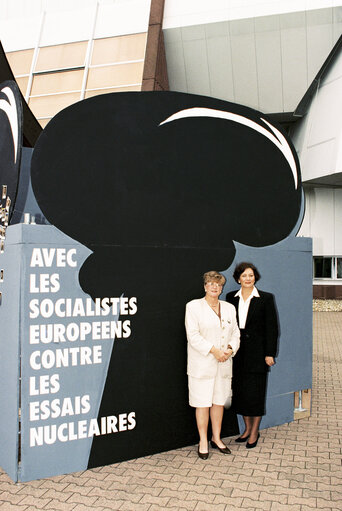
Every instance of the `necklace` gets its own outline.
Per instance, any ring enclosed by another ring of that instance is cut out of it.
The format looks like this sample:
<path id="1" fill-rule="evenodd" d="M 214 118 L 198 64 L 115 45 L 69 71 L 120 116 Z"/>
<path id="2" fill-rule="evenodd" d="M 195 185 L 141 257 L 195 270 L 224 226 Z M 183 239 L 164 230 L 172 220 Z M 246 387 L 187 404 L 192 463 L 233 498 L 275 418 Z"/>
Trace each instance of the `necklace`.
<path id="1" fill-rule="evenodd" d="M 211 304 L 206 300 L 210 307 L 214 309 L 218 307 L 219 306 L 219 302 L 216 303 L 218 304 L 213 305 Z"/>

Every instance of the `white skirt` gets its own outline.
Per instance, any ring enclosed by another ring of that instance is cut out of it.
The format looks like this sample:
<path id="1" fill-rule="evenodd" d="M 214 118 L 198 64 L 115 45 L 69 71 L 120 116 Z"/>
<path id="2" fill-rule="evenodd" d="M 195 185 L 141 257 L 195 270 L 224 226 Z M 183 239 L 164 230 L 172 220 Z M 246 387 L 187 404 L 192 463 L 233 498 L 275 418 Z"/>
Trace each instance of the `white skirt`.
<path id="1" fill-rule="evenodd" d="M 190 406 L 197 408 L 202 408 L 210 407 L 214 404 L 222 406 L 226 404 L 227 400 L 231 399 L 232 393 L 232 379 L 228 377 L 223 378 L 218 375 L 214 378 L 207 379 L 197 378 L 188 375 L 189 401 Z"/>

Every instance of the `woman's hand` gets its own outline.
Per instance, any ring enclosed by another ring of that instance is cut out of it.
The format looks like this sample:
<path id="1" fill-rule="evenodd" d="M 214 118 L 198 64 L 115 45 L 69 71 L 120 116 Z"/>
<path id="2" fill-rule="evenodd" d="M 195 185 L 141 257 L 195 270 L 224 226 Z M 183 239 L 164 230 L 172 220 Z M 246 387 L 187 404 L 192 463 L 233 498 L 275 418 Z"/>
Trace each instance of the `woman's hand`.
<path id="1" fill-rule="evenodd" d="M 233 352 L 232 349 L 225 350 L 221 350 L 213 346 L 210 351 L 215 357 L 218 362 L 225 362 L 231 356 Z"/>
<path id="2" fill-rule="evenodd" d="M 232 356 L 233 352 L 233 349 L 229 347 L 228 346 L 227 350 L 224 351 L 224 353 L 225 353 L 227 357 L 226 359 L 228 359 Z"/>
<path id="3" fill-rule="evenodd" d="M 266 356 L 265 359 L 266 364 L 269 366 L 273 366 L 275 363 L 274 358 L 271 356 Z"/>

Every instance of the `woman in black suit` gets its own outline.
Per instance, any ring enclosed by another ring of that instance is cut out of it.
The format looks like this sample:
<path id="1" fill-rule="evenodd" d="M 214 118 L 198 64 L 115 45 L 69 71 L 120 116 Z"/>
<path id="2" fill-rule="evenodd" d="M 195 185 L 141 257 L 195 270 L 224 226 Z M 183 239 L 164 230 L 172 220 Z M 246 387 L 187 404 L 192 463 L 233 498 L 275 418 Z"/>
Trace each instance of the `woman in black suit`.
<path id="1" fill-rule="evenodd" d="M 227 293 L 226 300 L 234 305 L 236 309 L 237 318 L 241 334 L 241 341 L 240 348 L 234 359 L 233 366 L 233 379 L 232 383 L 233 395 L 232 407 L 237 413 L 243 415 L 245 430 L 236 442 L 247 442 L 246 447 L 251 448 L 255 447 L 260 436 L 259 429 L 261 418 L 265 413 L 265 402 L 267 375 L 270 367 L 274 365 L 277 350 L 278 330 L 278 321 L 274 298 L 273 294 L 257 290 L 254 284 L 261 278 L 257 269 L 252 263 L 242 262 L 236 266 L 233 277 L 241 286 L 240 290 Z"/>

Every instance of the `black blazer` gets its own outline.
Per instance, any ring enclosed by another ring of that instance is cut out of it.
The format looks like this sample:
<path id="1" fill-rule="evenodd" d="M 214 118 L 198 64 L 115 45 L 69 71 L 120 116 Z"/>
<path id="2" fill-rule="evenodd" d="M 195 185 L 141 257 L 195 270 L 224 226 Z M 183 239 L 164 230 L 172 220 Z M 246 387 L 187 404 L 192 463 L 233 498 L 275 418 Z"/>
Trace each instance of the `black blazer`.
<path id="1" fill-rule="evenodd" d="M 247 372 L 266 372 L 269 368 L 265 361 L 265 356 L 270 356 L 275 357 L 277 353 L 278 337 L 279 333 L 277 313 L 273 294 L 258 290 L 260 297 L 253 297 L 250 303 L 245 328 L 246 329 L 242 330 L 240 348 L 234 358 L 234 368 L 240 370 Z M 226 295 L 226 300 L 235 306 L 238 325 L 239 321 L 238 313 L 239 297 L 235 295 L 237 291 L 233 291 Z"/>

